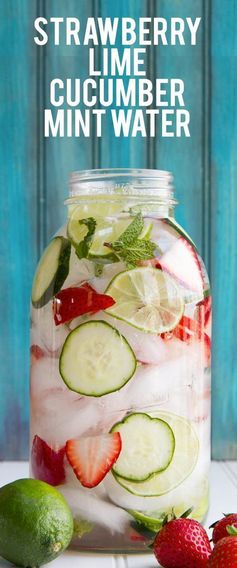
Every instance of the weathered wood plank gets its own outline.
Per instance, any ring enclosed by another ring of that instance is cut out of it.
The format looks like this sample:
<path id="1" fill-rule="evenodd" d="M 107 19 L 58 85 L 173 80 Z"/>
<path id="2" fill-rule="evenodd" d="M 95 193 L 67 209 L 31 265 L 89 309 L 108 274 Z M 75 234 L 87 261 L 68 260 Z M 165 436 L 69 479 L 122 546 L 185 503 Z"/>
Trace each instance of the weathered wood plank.
<path id="1" fill-rule="evenodd" d="M 237 284 L 236 226 L 237 202 L 237 130 L 236 126 L 237 90 L 236 46 L 237 3 L 230 0 L 223 10 L 223 2 L 194 0 L 191 6 L 189 0 L 157 0 L 153 2 L 114 2 L 112 6 L 107 0 L 53 0 L 49 3 L 44 0 L 30 3 L 26 0 L 10 0 L 0 4 L 1 31 L 0 63 L 1 67 L 0 112 L 1 131 L 0 152 L 1 167 L 0 172 L 1 194 L 0 223 L 2 238 L 0 257 L 1 281 L 0 308 L 2 327 L 0 367 L 1 390 L 0 411 L 2 418 L 0 425 L 0 460 L 27 457 L 28 423 L 28 366 L 29 302 L 32 277 L 37 258 L 47 241 L 66 217 L 63 201 L 67 194 L 66 184 L 69 172 L 76 169 L 96 167 L 158 167 L 173 171 L 180 205 L 176 216 L 194 238 L 210 264 L 214 295 L 213 420 L 213 452 L 215 459 L 237 457 L 237 364 L 235 354 L 236 320 L 235 315 L 235 292 Z M 33 42 L 33 20 L 37 15 L 76 16 L 84 19 L 89 16 L 164 16 L 204 16 L 197 47 L 160 47 L 148 51 L 149 76 L 170 77 L 180 76 L 186 83 L 186 102 L 192 116 L 191 138 L 175 139 L 115 139 L 108 123 L 102 140 L 81 138 L 43 139 L 43 108 L 47 105 L 49 80 L 54 77 L 87 77 L 87 48 L 56 46 L 36 47 Z M 213 44 L 210 60 L 209 41 Z"/>
<path id="2" fill-rule="evenodd" d="M 154 48 L 154 72 L 157 77 L 164 78 L 181 78 L 185 84 L 184 100 L 191 116 L 190 129 L 191 137 L 171 138 L 165 138 L 157 137 L 154 143 L 154 156 L 153 161 L 155 166 L 173 172 L 177 198 L 180 203 L 176 214 L 179 221 L 192 236 L 200 250 L 203 251 L 203 144 L 205 144 L 204 135 L 203 113 L 204 109 L 204 95 L 203 91 L 204 83 L 203 52 L 205 27 L 202 21 L 197 37 L 197 46 L 190 46 L 190 36 L 187 35 L 187 44 L 183 46 L 178 44 L 174 46 L 159 46 Z M 194 18 L 203 16 L 203 0 L 195 0 L 191 3 L 187 0 L 158 0 L 155 4 L 155 16 L 163 17 L 169 19 L 174 16 L 184 18 L 188 16 Z"/>
<path id="3" fill-rule="evenodd" d="M 42 139 L 44 150 L 44 169 L 45 189 L 44 222 L 46 226 L 45 236 L 47 241 L 65 220 L 66 212 L 63 202 L 68 193 L 68 178 L 71 171 L 83 169 L 89 169 L 94 166 L 94 146 L 93 135 L 87 139 L 83 135 L 79 138 L 71 137 Z M 84 46 L 65 46 L 64 42 L 55 47 L 51 41 L 46 46 L 39 48 L 43 51 L 41 56 L 44 61 L 42 75 L 38 77 L 38 87 L 43 89 L 42 103 L 44 107 L 49 108 L 49 85 L 51 80 L 58 77 L 63 80 L 77 77 L 83 80 L 88 76 L 88 48 Z M 82 29 L 87 17 L 93 16 L 94 0 L 67 0 L 51 0 L 50 4 L 45 1 L 45 15 L 47 19 L 53 15 L 57 17 L 64 17 L 71 16 L 80 18 Z"/>
<path id="4" fill-rule="evenodd" d="M 128 137 L 120 137 L 116 138 L 113 131 L 110 113 L 107 114 L 103 136 L 99 142 L 99 166 L 103 168 L 111 167 L 114 168 L 140 168 L 147 167 L 147 157 L 148 139 L 141 137 L 139 133 L 136 138 Z M 103 17 L 131 17 L 138 21 L 138 18 L 148 16 L 148 3 L 141 0 L 131 0 L 128 2 L 125 0 L 118 2 L 111 2 L 108 0 L 101 0 L 99 8 L 99 15 Z M 121 54 L 123 47 L 119 43 L 115 46 L 119 48 Z M 138 47 L 138 43 L 133 46 Z M 124 82 L 126 85 L 126 78 Z"/>
<path id="5" fill-rule="evenodd" d="M 237 369 L 236 346 L 237 325 L 236 320 L 237 258 L 237 226 L 236 222 L 237 214 L 237 67 L 237 46 L 236 39 L 237 5 L 236 0 L 230 0 L 224 9 L 221 0 L 216 0 L 213 6 L 212 17 L 212 66 L 211 157 L 211 213 L 210 217 L 212 250 L 211 271 L 214 299 L 213 374 L 214 378 L 213 399 L 213 454 L 216 459 L 237 458 Z"/>
<path id="6" fill-rule="evenodd" d="M 28 370 L 29 305 L 31 282 L 37 251 L 36 198 L 35 97 L 35 80 L 36 70 L 35 53 L 32 37 L 32 21 L 34 17 L 34 7 L 26 0 L 10 0 L 0 4 L 0 43 L 1 47 L 0 58 L 1 73 L 0 110 L 1 137 L 0 142 L 0 183 L 1 187 L 0 230 L 2 236 L 0 255 L 1 288 L 0 297 L 1 334 L 0 376 L 1 384 L 0 411 L 0 459 L 7 459 L 27 457 L 28 449 Z"/>

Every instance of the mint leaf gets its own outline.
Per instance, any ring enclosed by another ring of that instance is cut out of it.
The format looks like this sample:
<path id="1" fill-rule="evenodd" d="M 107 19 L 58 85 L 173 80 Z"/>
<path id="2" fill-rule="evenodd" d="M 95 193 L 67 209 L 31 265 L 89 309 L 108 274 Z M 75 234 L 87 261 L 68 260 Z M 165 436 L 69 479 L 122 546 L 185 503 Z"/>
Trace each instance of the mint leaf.
<path id="1" fill-rule="evenodd" d="M 141 212 L 139 212 L 132 221 L 127 228 L 120 236 L 118 240 L 113 243 L 113 246 L 117 244 L 127 247 L 135 241 L 141 233 L 143 229 L 144 225 L 143 217 Z"/>
<path id="2" fill-rule="evenodd" d="M 80 225 L 85 225 L 88 229 L 88 231 L 86 235 L 82 241 L 75 247 L 76 255 L 77 255 L 79 259 L 86 258 L 88 257 L 88 255 L 91 243 L 95 232 L 96 226 L 96 221 L 93 217 L 89 217 L 89 218 L 82 219 L 78 221 Z"/>
<path id="3" fill-rule="evenodd" d="M 128 247 L 124 245 L 121 241 L 117 241 L 109 246 L 114 250 L 114 251 L 118 257 L 126 263 L 129 268 L 132 268 L 136 266 L 138 261 L 146 260 L 154 257 L 154 252 L 156 248 L 156 244 L 148 240 L 142 239 L 136 239 Z"/>
<path id="4" fill-rule="evenodd" d="M 147 260 L 154 257 L 154 252 L 157 247 L 157 245 L 150 240 L 149 235 L 143 238 L 139 238 L 144 228 L 144 222 L 141 211 L 139 212 L 127 228 L 117 240 L 112 243 L 104 243 L 104 245 L 111 249 L 119 259 L 124 261 L 128 268 L 134 268 L 137 264 L 138 261 Z"/>

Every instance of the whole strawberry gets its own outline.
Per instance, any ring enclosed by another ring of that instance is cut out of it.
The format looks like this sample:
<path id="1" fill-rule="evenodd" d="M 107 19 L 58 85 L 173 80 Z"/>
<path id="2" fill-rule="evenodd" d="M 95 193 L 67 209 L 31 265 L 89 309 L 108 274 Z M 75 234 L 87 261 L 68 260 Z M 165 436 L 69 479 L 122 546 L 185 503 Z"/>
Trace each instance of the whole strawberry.
<path id="1" fill-rule="evenodd" d="M 227 530 L 227 526 L 231 526 L 237 529 L 237 514 L 227 514 L 229 515 L 225 515 L 222 519 L 218 521 L 213 525 L 209 528 L 215 527 L 213 529 L 212 539 L 214 544 L 215 544 L 220 540 L 225 537 L 230 536 Z"/>
<path id="2" fill-rule="evenodd" d="M 230 537 L 228 536 L 218 541 L 213 550 L 208 562 L 207 567 L 210 568 L 237 568 L 237 536 L 232 536 Z"/>
<path id="3" fill-rule="evenodd" d="M 154 542 L 154 553 L 159 563 L 165 568 L 206 568 L 208 559 L 211 553 L 211 548 L 207 533 L 203 527 L 197 521 L 186 518 L 178 518 L 170 521 L 162 527 L 160 531 L 157 535 Z"/>

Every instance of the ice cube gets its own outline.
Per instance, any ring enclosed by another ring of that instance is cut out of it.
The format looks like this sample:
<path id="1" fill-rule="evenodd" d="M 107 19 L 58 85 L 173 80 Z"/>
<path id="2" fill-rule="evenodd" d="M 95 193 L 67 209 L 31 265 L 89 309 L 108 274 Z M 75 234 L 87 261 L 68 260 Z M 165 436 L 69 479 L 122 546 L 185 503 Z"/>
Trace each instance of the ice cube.
<path id="1" fill-rule="evenodd" d="M 196 344 L 182 344 L 182 354 L 174 360 L 167 360 L 159 365 L 138 365 L 137 369 L 134 375 L 122 389 L 114 393 L 111 393 L 100 398 L 100 402 L 104 405 L 104 413 L 109 412 L 122 410 L 125 412 L 133 410 L 141 410 L 145 407 L 149 406 L 159 406 L 172 400 L 177 394 L 180 405 L 185 409 L 187 406 L 187 401 L 183 398 L 189 393 L 189 389 L 192 385 L 194 378 L 197 374 L 198 356 L 199 351 Z"/>
<path id="2" fill-rule="evenodd" d="M 62 288 L 66 288 L 74 286 L 78 286 L 84 282 L 88 282 L 92 278 L 94 277 L 94 263 L 86 259 L 79 259 L 76 254 L 73 246 L 71 250 L 70 264 L 70 268 L 68 276 L 65 281 Z"/>
<path id="3" fill-rule="evenodd" d="M 104 486 L 111 501 L 123 508 L 139 510 L 143 512 L 155 511 L 159 511 L 163 512 L 170 508 L 179 506 L 185 502 L 189 505 L 183 512 L 193 505 L 194 507 L 200 498 L 200 493 L 203 489 L 203 478 L 208 479 L 209 469 L 209 456 L 206 456 L 206 460 L 199 460 L 192 473 L 181 483 L 175 488 L 161 496 L 151 496 L 143 497 L 134 495 L 120 485 L 111 473 L 108 474 L 104 480 Z"/>
<path id="4" fill-rule="evenodd" d="M 54 320 L 53 315 L 53 311 L 52 300 L 48 304 L 40 309 L 32 309 L 32 342 L 44 347 L 49 353 L 56 356 L 59 354 L 69 332 L 67 326 L 63 325 L 56 326 Z"/>
<path id="5" fill-rule="evenodd" d="M 114 277 L 116 275 L 124 270 L 125 270 L 125 266 L 123 262 L 116 262 L 118 263 L 113 263 L 106 265 L 106 263 L 103 267 L 103 271 L 100 277 L 94 277 L 90 282 L 97 292 L 101 293 L 105 293 L 106 290 L 111 281 Z"/>
<path id="6" fill-rule="evenodd" d="M 63 445 L 69 438 L 79 437 L 84 434 L 96 432 L 103 417 L 103 413 L 101 408 L 97 403 L 97 399 L 83 397 L 79 394 L 72 391 L 68 388 L 61 377 L 58 367 L 58 360 L 53 358 L 45 357 L 35 362 L 31 371 L 31 403 L 32 425 L 32 435 L 38 434 L 42 438 L 50 445 Z"/>
<path id="7" fill-rule="evenodd" d="M 74 515 L 107 528 L 112 533 L 116 532 L 123 533 L 129 525 L 131 518 L 127 512 L 115 505 L 98 497 L 93 491 L 93 489 L 88 490 L 83 488 L 78 481 L 78 488 L 71 487 L 66 484 L 56 487 L 63 495 L 66 499 Z"/>

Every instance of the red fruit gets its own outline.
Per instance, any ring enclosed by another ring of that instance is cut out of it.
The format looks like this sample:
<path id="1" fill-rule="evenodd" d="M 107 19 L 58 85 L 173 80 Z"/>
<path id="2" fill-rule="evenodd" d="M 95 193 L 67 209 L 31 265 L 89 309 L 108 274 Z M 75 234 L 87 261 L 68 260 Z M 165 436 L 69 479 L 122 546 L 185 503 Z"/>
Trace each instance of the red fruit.
<path id="1" fill-rule="evenodd" d="M 34 344 L 30 346 L 30 351 L 32 362 L 41 359 L 43 356 L 44 358 L 44 352 L 42 348 L 36 344 Z"/>
<path id="2" fill-rule="evenodd" d="M 120 434 L 119 432 L 112 433 L 96 436 L 87 437 L 76 440 L 69 440 L 66 444 L 66 454 L 69 462 L 73 469 L 76 476 L 83 486 L 90 488 L 94 487 L 99 484 L 111 468 L 119 456 L 122 446 Z"/>
<path id="3" fill-rule="evenodd" d="M 161 334 L 161 338 L 166 341 L 168 341 L 174 337 L 184 342 L 189 343 L 194 339 L 201 341 L 203 341 L 204 347 L 205 365 L 207 368 L 210 364 L 211 358 L 211 340 L 207 333 L 204 332 L 198 321 L 186 316 L 182 316 L 181 320 L 174 330 L 170 332 L 164 333 Z"/>
<path id="4" fill-rule="evenodd" d="M 232 526 L 236 528 L 237 530 L 237 514 L 228 514 L 230 515 L 226 515 L 220 520 L 215 523 L 212 536 L 213 543 L 215 544 L 220 540 L 225 537 L 230 536 L 227 531 L 227 526 Z"/>
<path id="5" fill-rule="evenodd" d="M 74 287 L 63 289 L 55 295 L 53 302 L 53 311 L 55 324 L 59 325 L 69 321 L 86 313 L 95 313 L 110 307 L 116 302 L 109 295 L 97 293 L 87 282 L 78 287 Z"/>
<path id="6" fill-rule="evenodd" d="M 31 462 L 32 472 L 35 478 L 50 484 L 54 486 L 59 485 L 64 482 L 65 478 L 64 463 L 65 447 L 54 449 L 48 446 L 48 444 L 38 436 L 36 435 L 33 440 L 32 448 L 31 453 Z"/>
<path id="7" fill-rule="evenodd" d="M 167 340 L 171 339 L 174 337 L 188 343 L 194 338 L 198 337 L 199 340 L 201 336 L 201 329 L 198 323 L 194 320 L 187 316 L 182 316 L 177 326 L 170 332 L 166 332 L 161 334 L 162 339 Z"/>
<path id="8" fill-rule="evenodd" d="M 210 365 L 211 361 L 211 340 L 209 336 L 205 333 L 204 334 L 204 346 L 205 360 L 205 364 L 207 368 Z"/>
<path id="9" fill-rule="evenodd" d="M 167 271 L 171 275 L 187 288 L 201 294 L 203 293 L 203 280 L 201 264 L 195 249 L 184 237 L 180 237 L 170 249 L 159 258 L 159 262 L 163 270 Z"/>
<path id="10" fill-rule="evenodd" d="M 212 311 L 212 297 L 208 296 L 198 303 L 196 309 L 196 317 L 199 324 L 201 328 L 206 328 L 210 320 Z"/>
<path id="11" fill-rule="evenodd" d="M 230 537 L 225 537 L 218 541 L 213 550 L 208 562 L 207 567 L 210 568 L 237 568 L 237 537 L 232 536 Z"/>
<path id="12" fill-rule="evenodd" d="M 197 337 L 199 340 L 201 337 L 201 329 L 199 323 L 189 317 L 183 315 L 177 327 L 173 330 L 173 335 L 177 338 L 185 342 L 189 343 L 192 339 Z"/>
<path id="13" fill-rule="evenodd" d="M 162 527 L 160 531 L 157 535 L 154 542 L 154 552 L 157 559 L 163 568 L 206 568 L 208 559 L 211 552 L 211 548 L 208 536 L 205 530 L 197 521 L 186 518 L 179 518 L 170 521 Z"/>

